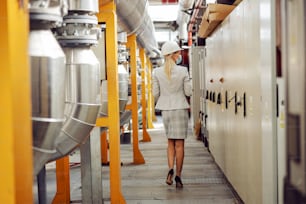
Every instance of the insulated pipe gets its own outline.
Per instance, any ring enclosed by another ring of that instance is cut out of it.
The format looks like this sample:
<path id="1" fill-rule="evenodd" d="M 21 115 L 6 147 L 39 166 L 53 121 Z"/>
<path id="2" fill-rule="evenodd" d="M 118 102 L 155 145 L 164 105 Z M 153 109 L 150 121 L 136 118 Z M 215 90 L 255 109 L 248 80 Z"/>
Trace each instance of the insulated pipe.
<path id="1" fill-rule="evenodd" d="M 156 57 L 157 55 L 160 56 L 160 51 L 159 51 L 155 36 L 154 37 L 155 29 L 153 23 L 148 13 L 148 0 L 134 0 L 133 2 L 126 0 L 116 0 L 116 6 L 117 10 L 116 11 L 118 18 L 118 32 L 127 32 L 129 36 L 132 34 L 136 34 L 137 40 L 141 47 L 145 49 L 148 56 Z"/>
<path id="2" fill-rule="evenodd" d="M 176 20 L 179 25 L 181 24 L 179 23 L 186 22 L 186 20 L 190 20 L 185 18 L 189 18 L 188 11 L 190 11 L 193 7 L 195 0 L 179 0 L 179 10 L 177 18 L 177 20 Z M 187 12 L 182 12 L 185 11 Z"/>
<path id="3" fill-rule="evenodd" d="M 182 39 L 186 40 L 188 39 L 187 26 L 188 22 L 190 19 L 190 15 L 186 13 L 188 13 L 193 7 L 194 3 L 195 0 L 179 0 L 179 10 L 178 14 L 177 19 L 176 21 L 179 26 L 179 39 Z"/>
<path id="4" fill-rule="evenodd" d="M 125 68 L 122 64 L 119 64 L 118 67 L 118 74 L 119 94 L 119 110 L 121 115 L 125 112 L 125 108 L 128 101 L 128 89 L 129 79 L 129 75 Z M 103 79 L 101 87 L 102 91 L 101 102 L 102 100 L 101 111 L 101 115 L 104 116 L 108 115 L 108 81 Z"/>
<path id="5" fill-rule="evenodd" d="M 66 120 L 56 141 L 56 148 L 57 152 L 50 157 L 50 161 L 60 158 L 68 154 L 85 141 L 88 137 L 95 124 L 101 106 L 100 97 L 100 64 L 93 52 L 89 47 L 74 48 L 66 47 L 64 51 L 66 55 L 66 66 L 67 70 L 66 85 L 66 99 L 65 112 Z"/>
<path id="6" fill-rule="evenodd" d="M 56 152 L 55 147 L 55 140 L 59 133 L 64 121 L 64 90 L 65 68 L 65 57 L 64 53 L 54 37 L 50 30 L 32 30 L 30 33 L 29 48 L 29 53 L 31 60 L 31 71 L 32 105 L 32 118 L 33 134 L 34 172 L 36 176 L 43 166 L 48 160 L 49 156 Z"/>
<path id="7" fill-rule="evenodd" d="M 30 24 L 29 47 L 29 53 L 31 64 L 31 82 L 32 104 L 33 150 L 33 157 L 34 174 L 37 175 L 43 166 L 48 160 L 49 156 L 56 152 L 55 147 L 55 142 L 64 121 L 64 96 L 65 64 L 65 56 L 61 48 L 52 33 L 50 29 L 60 25 L 62 21 L 62 16 L 67 13 L 67 8 L 64 0 L 29 0 Z"/>
<path id="8" fill-rule="evenodd" d="M 40 170 L 46 162 L 60 158 L 68 154 L 86 140 L 95 124 L 99 111 L 101 105 L 100 100 L 100 65 L 96 57 L 90 49 L 90 46 L 96 43 L 99 36 L 98 30 L 95 26 L 97 25 L 97 19 L 93 14 L 98 11 L 98 0 L 69 1 L 71 8 L 68 10 L 70 15 L 66 16 L 62 27 L 54 29 L 58 39 L 65 48 L 66 60 L 66 68 L 65 65 L 65 55 L 52 34 L 49 28 L 54 28 L 61 24 L 62 20 L 62 15 L 67 13 L 65 10 L 67 5 L 65 0 L 32 0 L 30 6 L 31 31 L 30 36 L 30 48 L 32 83 L 32 102 L 33 110 L 32 117 L 33 125 L 34 173 L 38 174 Z"/>
<path id="9" fill-rule="evenodd" d="M 55 160 L 67 155 L 84 142 L 85 142 L 94 126 L 101 106 L 100 87 L 100 63 L 91 48 L 91 46 L 97 44 L 101 30 L 97 27 L 98 23 L 95 14 L 98 10 L 98 0 L 69 0 L 68 4 L 69 6 L 68 15 L 64 16 L 64 23 L 62 27 L 55 30 L 56 37 L 62 46 L 66 56 L 66 67 L 67 71 L 66 76 L 66 89 L 65 93 L 66 97 L 65 114 L 66 119 L 59 135 L 55 142 L 57 152 L 49 158 L 49 161 Z"/>

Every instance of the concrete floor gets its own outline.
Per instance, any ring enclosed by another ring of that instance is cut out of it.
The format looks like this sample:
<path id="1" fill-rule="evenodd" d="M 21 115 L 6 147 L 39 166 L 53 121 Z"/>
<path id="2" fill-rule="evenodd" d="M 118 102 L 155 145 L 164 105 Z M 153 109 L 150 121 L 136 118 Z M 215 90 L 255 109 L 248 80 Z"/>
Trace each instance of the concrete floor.
<path id="1" fill-rule="evenodd" d="M 139 165 L 132 164 L 133 160 L 133 150 L 132 144 L 121 144 L 121 160 L 123 164 L 121 170 L 121 177 L 122 193 L 125 199 L 128 204 L 195 204 L 234 204 L 242 203 L 236 196 L 236 194 L 227 182 L 211 156 L 201 141 L 197 141 L 190 128 L 188 137 L 185 144 L 185 156 L 182 180 L 184 185 L 184 189 L 176 189 L 175 184 L 168 186 L 165 182 L 168 170 L 166 153 L 167 143 L 161 123 L 159 122 L 153 124 L 155 128 L 148 131 L 152 141 L 144 143 L 139 143 L 140 150 L 145 160 L 145 164 Z M 71 203 L 81 203 L 81 185 L 80 166 L 75 166 L 70 170 L 71 182 L 70 186 L 71 196 Z M 47 203 L 52 203 L 56 188 L 55 171 L 55 165 L 51 163 L 47 166 L 46 176 L 47 178 Z M 110 203 L 109 166 L 102 166 L 103 201 L 106 204 Z M 70 161 L 74 162 L 78 162 L 80 152 L 76 151 L 71 157 Z M 33 190 L 37 204 L 37 188 L 34 183 Z M 139 138 L 141 141 L 142 135 L 140 130 Z"/>

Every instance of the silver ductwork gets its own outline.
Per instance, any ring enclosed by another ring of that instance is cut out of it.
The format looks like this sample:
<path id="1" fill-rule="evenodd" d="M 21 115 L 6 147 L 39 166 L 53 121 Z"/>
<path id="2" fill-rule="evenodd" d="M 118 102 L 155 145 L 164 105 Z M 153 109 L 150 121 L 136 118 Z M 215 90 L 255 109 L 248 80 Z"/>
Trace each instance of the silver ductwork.
<path id="1" fill-rule="evenodd" d="M 63 1 L 55 1 L 37 0 L 29 2 L 30 22 L 29 47 L 29 53 L 31 65 L 32 120 L 33 138 L 33 147 L 34 175 L 38 174 L 42 167 L 48 160 L 49 156 L 56 152 L 55 145 L 55 141 L 59 133 L 64 121 L 64 95 L 65 89 L 64 85 L 65 75 L 65 55 L 52 33 L 50 29 L 55 27 L 61 24 L 63 15 L 67 12 L 66 8 L 67 8 Z"/>
<path id="2" fill-rule="evenodd" d="M 65 47 L 64 51 L 66 55 L 66 66 L 67 70 L 66 85 L 66 97 L 65 114 L 66 120 L 56 141 L 56 148 L 57 152 L 53 154 L 50 160 L 55 160 L 68 154 L 76 148 L 86 140 L 94 126 L 101 106 L 100 97 L 100 64 L 90 47 Z"/>
<path id="3" fill-rule="evenodd" d="M 127 41 L 127 34 L 126 32 L 122 32 L 117 34 L 118 50 L 118 76 L 119 98 L 119 102 L 120 120 L 122 125 L 122 121 L 127 121 L 124 119 L 126 116 L 126 112 L 125 108 L 128 101 L 128 92 L 129 78 L 129 74 L 124 64 L 127 64 L 128 56 L 128 52 L 126 48 L 125 44 Z M 108 81 L 103 79 L 101 89 L 102 87 L 101 102 L 102 100 L 101 112 L 101 116 L 109 115 L 108 114 Z"/>
<path id="4" fill-rule="evenodd" d="M 120 114 L 122 115 L 123 112 L 125 112 L 125 108 L 128 101 L 128 91 L 129 77 L 128 72 L 127 72 L 125 67 L 121 64 L 119 64 L 118 67 L 118 73 L 119 93 L 119 106 Z M 102 94 L 101 101 L 102 99 L 101 115 L 104 116 L 104 115 L 108 115 L 108 84 L 107 80 L 103 80 L 102 83 Z"/>
<path id="5" fill-rule="evenodd" d="M 30 31 L 30 51 L 29 51 L 31 58 L 31 70 L 32 104 L 32 117 L 33 133 L 34 157 L 35 165 L 34 169 L 35 173 L 38 173 L 41 167 L 47 162 L 49 155 L 55 152 L 55 140 L 59 133 L 64 121 L 64 98 L 65 60 L 65 56 L 61 48 L 58 44 L 51 31 L 47 30 Z"/>
<path id="6" fill-rule="evenodd" d="M 95 15 L 92 15 L 98 11 L 98 0 L 81 0 L 79 1 L 69 1 L 69 6 L 68 15 L 64 17 L 63 27 L 54 30 L 57 38 L 64 50 L 66 57 L 66 89 L 65 122 L 55 143 L 57 152 L 48 159 L 51 161 L 62 157 L 68 154 L 78 147 L 81 143 L 85 142 L 94 126 L 99 113 L 101 104 L 100 89 L 100 64 L 94 53 L 91 49 L 91 46 L 97 44 L 101 30 L 97 27 L 98 23 Z"/>
<path id="7" fill-rule="evenodd" d="M 94 126 L 101 109 L 100 70 L 100 64 L 90 47 L 96 44 L 101 31 L 97 26 L 97 19 L 94 14 L 98 11 L 98 0 L 91 0 L 69 1 L 68 5 L 66 0 L 34 0 L 30 2 L 30 12 L 31 26 L 29 51 L 31 59 L 32 97 L 32 103 L 34 169 L 36 176 L 42 167 L 49 161 L 55 160 L 67 155 L 81 144 L 85 142 Z M 147 13 L 147 1 L 140 1 L 136 4 L 126 5 L 126 1 L 119 1 L 121 6 L 128 8 L 132 5 L 136 5 L 139 12 L 130 9 L 132 17 L 130 33 L 136 33 L 138 42 L 147 52 L 149 56 L 160 54 L 155 40 L 153 23 Z M 119 89 L 119 98 L 121 121 L 125 118 L 125 107 L 128 100 L 128 73 L 122 64 L 118 66 Z M 122 21 L 129 20 L 130 16 L 123 16 Z M 141 14 L 138 20 L 132 13 Z M 123 8 L 119 6 L 121 12 L 125 12 Z M 53 29 L 53 35 L 49 29 Z M 70 7 L 66 16 L 68 6 Z M 59 46 L 58 41 L 64 50 Z M 139 21 L 136 25 L 134 21 Z"/>
<path id="8" fill-rule="evenodd" d="M 148 0 L 137 0 L 131 1 L 127 0 L 121 1 L 116 1 L 116 8 L 117 8 L 116 12 L 118 17 L 118 32 L 127 32 L 128 35 L 132 34 L 136 34 L 139 45 L 146 50 L 147 56 L 151 57 L 155 57 L 160 56 L 160 52 L 154 35 L 155 33 L 155 29 L 151 18 L 148 13 Z"/>
<path id="9" fill-rule="evenodd" d="M 179 0 L 179 9 L 177 19 L 176 21 L 179 26 L 179 32 L 178 30 L 179 35 L 179 39 L 187 40 L 188 38 L 188 30 L 187 26 L 190 19 L 190 15 L 186 13 L 192 13 L 190 12 L 193 7 L 195 0 Z"/>

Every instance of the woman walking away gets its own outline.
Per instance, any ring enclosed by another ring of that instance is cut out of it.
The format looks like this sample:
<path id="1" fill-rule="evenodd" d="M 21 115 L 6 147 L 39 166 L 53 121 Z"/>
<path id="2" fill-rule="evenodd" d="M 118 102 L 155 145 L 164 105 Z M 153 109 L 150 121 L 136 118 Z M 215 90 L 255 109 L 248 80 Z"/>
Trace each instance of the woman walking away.
<path id="1" fill-rule="evenodd" d="M 184 143 L 187 136 L 188 122 L 188 112 L 189 104 L 187 101 L 186 96 L 190 96 L 192 92 L 192 87 L 187 68 L 182 66 L 176 65 L 181 62 L 181 49 L 176 42 L 169 41 L 163 44 L 161 51 L 165 58 L 164 66 L 154 69 L 153 74 L 153 93 L 156 104 L 155 109 L 161 110 L 163 123 L 168 141 L 167 154 L 169 171 L 166 178 L 166 182 L 169 186 L 173 184 L 174 166 L 176 162 L 176 173 L 175 180 L 177 188 L 182 188 L 183 184 L 181 179 L 184 157 Z"/>

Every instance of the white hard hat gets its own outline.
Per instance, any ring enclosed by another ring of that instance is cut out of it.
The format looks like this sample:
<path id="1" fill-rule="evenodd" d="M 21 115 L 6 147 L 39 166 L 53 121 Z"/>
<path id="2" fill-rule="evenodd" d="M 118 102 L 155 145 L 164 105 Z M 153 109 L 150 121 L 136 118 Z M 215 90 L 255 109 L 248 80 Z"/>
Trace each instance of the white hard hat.
<path id="1" fill-rule="evenodd" d="M 172 41 L 167 41 L 169 42 L 165 42 L 162 47 L 161 50 L 162 55 L 164 55 L 164 56 L 178 51 L 182 50 L 178 45 L 177 43 Z"/>

